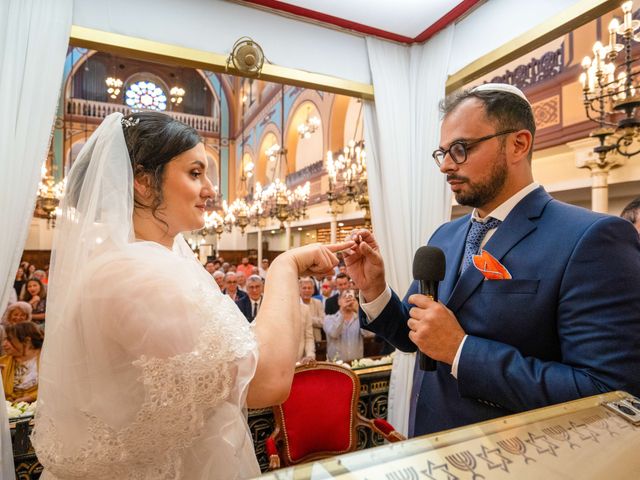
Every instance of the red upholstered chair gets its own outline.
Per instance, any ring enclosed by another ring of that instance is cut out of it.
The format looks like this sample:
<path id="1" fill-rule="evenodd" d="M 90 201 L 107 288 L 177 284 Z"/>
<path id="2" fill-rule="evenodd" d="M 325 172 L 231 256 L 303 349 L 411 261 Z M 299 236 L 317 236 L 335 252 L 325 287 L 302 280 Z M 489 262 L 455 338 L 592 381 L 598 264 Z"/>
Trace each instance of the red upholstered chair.
<path id="1" fill-rule="evenodd" d="M 266 441 L 266 448 L 269 456 L 271 469 L 298 464 L 349 452 L 356 450 L 357 444 L 356 427 L 363 426 L 372 430 L 392 442 L 406 439 L 383 419 L 368 419 L 361 416 L 356 409 L 361 388 L 358 376 L 348 368 L 328 362 L 314 362 L 296 368 L 290 395 L 284 403 L 273 408 L 276 425 L 274 432 Z"/>

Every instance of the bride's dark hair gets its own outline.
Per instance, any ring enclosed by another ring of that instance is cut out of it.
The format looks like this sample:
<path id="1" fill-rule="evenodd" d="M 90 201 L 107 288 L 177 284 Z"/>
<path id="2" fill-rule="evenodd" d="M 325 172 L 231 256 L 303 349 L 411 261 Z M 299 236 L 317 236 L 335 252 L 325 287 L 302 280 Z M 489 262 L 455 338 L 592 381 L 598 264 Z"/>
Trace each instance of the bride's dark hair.
<path id="1" fill-rule="evenodd" d="M 193 148 L 202 141 L 195 129 L 163 113 L 150 111 L 141 111 L 122 118 L 122 125 L 134 176 L 147 173 L 154 196 L 151 207 L 152 214 L 156 217 L 156 213 L 163 200 L 161 188 L 166 164 L 178 155 Z M 139 202 L 135 201 L 136 207 L 145 208 Z"/>

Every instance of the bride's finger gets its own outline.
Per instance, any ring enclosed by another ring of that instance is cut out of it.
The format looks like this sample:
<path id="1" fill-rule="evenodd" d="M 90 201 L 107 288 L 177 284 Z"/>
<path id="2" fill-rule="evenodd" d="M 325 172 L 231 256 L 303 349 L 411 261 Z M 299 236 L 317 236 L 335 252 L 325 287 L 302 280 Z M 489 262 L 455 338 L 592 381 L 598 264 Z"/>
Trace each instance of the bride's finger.
<path id="1" fill-rule="evenodd" d="M 344 242 L 335 244 L 330 244 L 325 246 L 325 249 L 326 248 L 332 252 L 336 253 L 337 252 L 346 250 L 351 248 L 355 246 L 356 242 L 352 240 L 349 240 Z"/>

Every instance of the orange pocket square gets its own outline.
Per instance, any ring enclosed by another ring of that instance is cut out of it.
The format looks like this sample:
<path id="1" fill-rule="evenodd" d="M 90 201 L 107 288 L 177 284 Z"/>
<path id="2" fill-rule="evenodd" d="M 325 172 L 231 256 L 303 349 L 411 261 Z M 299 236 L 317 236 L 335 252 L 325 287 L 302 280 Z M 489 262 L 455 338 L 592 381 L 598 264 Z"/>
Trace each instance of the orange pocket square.
<path id="1" fill-rule="evenodd" d="M 495 258 L 490 253 L 483 249 L 480 254 L 473 256 L 473 264 L 483 275 L 488 280 L 507 280 L 512 279 L 510 272 Z"/>

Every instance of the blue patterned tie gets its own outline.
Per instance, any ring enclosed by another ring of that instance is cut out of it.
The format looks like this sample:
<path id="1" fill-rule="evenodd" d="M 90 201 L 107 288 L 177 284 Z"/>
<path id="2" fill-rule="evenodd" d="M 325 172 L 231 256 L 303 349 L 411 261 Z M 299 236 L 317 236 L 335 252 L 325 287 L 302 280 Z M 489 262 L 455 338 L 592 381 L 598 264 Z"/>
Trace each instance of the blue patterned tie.
<path id="1" fill-rule="evenodd" d="M 498 227 L 501 221 L 497 219 L 489 217 L 488 221 L 483 223 L 472 219 L 470 228 L 466 238 L 463 262 L 461 273 L 465 271 L 472 263 L 473 256 L 478 254 L 483 239 L 488 231 Z"/>

